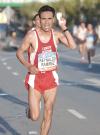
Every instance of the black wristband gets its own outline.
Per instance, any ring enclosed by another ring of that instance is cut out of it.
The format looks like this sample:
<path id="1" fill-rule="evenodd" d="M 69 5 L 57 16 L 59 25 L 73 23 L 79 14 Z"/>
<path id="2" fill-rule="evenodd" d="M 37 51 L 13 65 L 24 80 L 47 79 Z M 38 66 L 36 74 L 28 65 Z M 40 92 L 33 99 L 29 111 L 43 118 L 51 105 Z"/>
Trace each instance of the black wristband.
<path id="1" fill-rule="evenodd" d="M 62 31 L 64 32 L 68 31 L 68 29 L 67 27 L 65 30 Z"/>

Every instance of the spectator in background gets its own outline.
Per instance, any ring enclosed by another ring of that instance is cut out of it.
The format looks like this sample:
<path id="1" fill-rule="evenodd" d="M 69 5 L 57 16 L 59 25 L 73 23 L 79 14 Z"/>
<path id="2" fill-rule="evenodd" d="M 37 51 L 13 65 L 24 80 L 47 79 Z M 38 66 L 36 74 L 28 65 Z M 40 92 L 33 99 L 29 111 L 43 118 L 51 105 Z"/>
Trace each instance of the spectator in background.
<path id="1" fill-rule="evenodd" d="M 6 38 L 6 44 L 5 49 L 8 49 L 6 48 L 11 49 L 17 50 L 19 46 L 19 43 L 18 43 L 16 31 L 12 31 L 14 32 L 11 32 L 9 36 Z"/>
<path id="2" fill-rule="evenodd" d="M 88 67 L 89 69 L 93 67 L 92 66 L 91 57 L 95 56 L 95 48 L 97 40 L 97 36 L 98 37 L 95 31 L 94 30 L 93 25 L 90 23 L 88 23 L 87 26 L 86 41 L 86 49 L 87 53 L 88 65 L 89 63 Z"/>
<path id="3" fill-rule="evenodd" d="M 100 43 L 100 22 L 99 22 L 95 29 L 96 32 L 98 36 L 98 43 Z"/>
<path id="4" fill-rule="evenodd" d="M 28 32 L 30 32 L 36 29 L 39 29 L 41 27 L 40 24 L 40 19 L 38 13 L 37 14 L 36 13 L 32 19 L 33 26 L 32 27 Z"/>
<path id="5" fill-rule="evenodd" d="M 11 39 L 9 43 L 10 47 L 16 47 L 14 46 L 19 47 L 17 46 L 16 45 L 16 38 L 17 36 L 16 31 L 13 31 L 11 34 Z"/>
<path id="6" fill-rule="evenodd" d="M 77 36 L 78 31 L 77 33 L 78 30 L 78 27 L 75 23 L 73 26 L 73 31 L 72 32 L 75 39 Z"/>
<path id="7" fill-rule="evenodd" d="M 86 37 L 86 33 L 87 31 L 85 22 L 81 22 L 79 26 L 78 25 L 77 35 L 78 36 L 76 36 L 78 41 L 79 47 L 79 51 L 81 55 L 81 62 L 85 62 L 85 53 L 86 55 L 85 49 Z"/>
<path id="8" fill-rule="evenodd" d="M 31 30 L 30 31 L 35 29 L 36 28 L 40 28 L 40 19 L 38 13 L 35 15 L 34 16 L 32 20 L 33 26 Z"/>

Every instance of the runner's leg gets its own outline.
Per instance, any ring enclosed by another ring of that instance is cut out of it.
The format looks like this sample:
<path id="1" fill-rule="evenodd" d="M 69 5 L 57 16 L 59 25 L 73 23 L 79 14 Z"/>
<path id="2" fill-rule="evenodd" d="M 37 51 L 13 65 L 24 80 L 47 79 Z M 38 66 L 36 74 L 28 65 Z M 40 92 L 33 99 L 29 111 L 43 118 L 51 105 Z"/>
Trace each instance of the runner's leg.
<path id="1" fill-rule="evenodd" d="M 86 49 L 85 44 L 86 43 L 82 43 L 81 45 L 80 43 L 80 47 L 79 45 L 80 49 L 81 61 L 81 62 L 85 62 Z"/>
<path id="2" fill-rule="evenodd" d="M 49 130 L 51 125 L 52 117 L 54 103 L 55 101 L 57 88 L 52 88 L 54 89 L 46 90 L 43 96 L 44 100 L 44 114 L 42 123 L 41 127 L 41 131 L 40 135 L 48 135 Z"/>
<path id="3" fill-rule="evenodd" d="M 88 63 L 91 64 L 91 59 L 90 52 L 89 49 L 87 53 L 88 57 Z"/>
<path id="4" fill-rule="evenodd" d="M 30 118 L 33 120 L 37 120 L 39 117 L 40 111 L 40 107 L 41 93 L 40 92 L 36 90 L 31 87 L 30 86 L 28 93 L 28 100 L 29 106 Z"/>
<path id="5" fill-rule="evenodd" d="M 88 52 L 88 64 L 89 62 L 88 68 L 91 69 L 92 68 L 91 59 L 91 53 L 89 49 Z"/>

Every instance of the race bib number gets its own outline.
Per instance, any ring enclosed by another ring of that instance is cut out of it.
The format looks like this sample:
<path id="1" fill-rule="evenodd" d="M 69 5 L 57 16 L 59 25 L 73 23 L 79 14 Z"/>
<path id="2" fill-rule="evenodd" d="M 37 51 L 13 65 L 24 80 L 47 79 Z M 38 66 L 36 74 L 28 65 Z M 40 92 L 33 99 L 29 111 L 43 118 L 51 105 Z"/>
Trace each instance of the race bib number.
<path id="1" fill-rule="evenodd" d="M 44 51 L 46 52 L 42 52 L 42 53 L 38 55 L 38 67 L 40 71 L 50 71 L 56 69 L 57 65 L 57 61 L 56 52 L 50 52 Z"/>

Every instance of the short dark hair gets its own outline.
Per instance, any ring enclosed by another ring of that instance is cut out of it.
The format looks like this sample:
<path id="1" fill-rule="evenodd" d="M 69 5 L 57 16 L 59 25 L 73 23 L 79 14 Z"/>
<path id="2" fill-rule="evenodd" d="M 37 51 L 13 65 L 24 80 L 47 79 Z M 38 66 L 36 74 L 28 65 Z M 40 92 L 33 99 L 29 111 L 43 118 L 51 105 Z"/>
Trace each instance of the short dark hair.
<path id="1" fill-rule="evenodd" d="M 42 12 L 49 11 L 53 13 L 53 18 L 55 15 L 55 9 L 53 7 L 46 5 L 45 5 L 41 7 L 38 12 L 40 18 Z"/>

